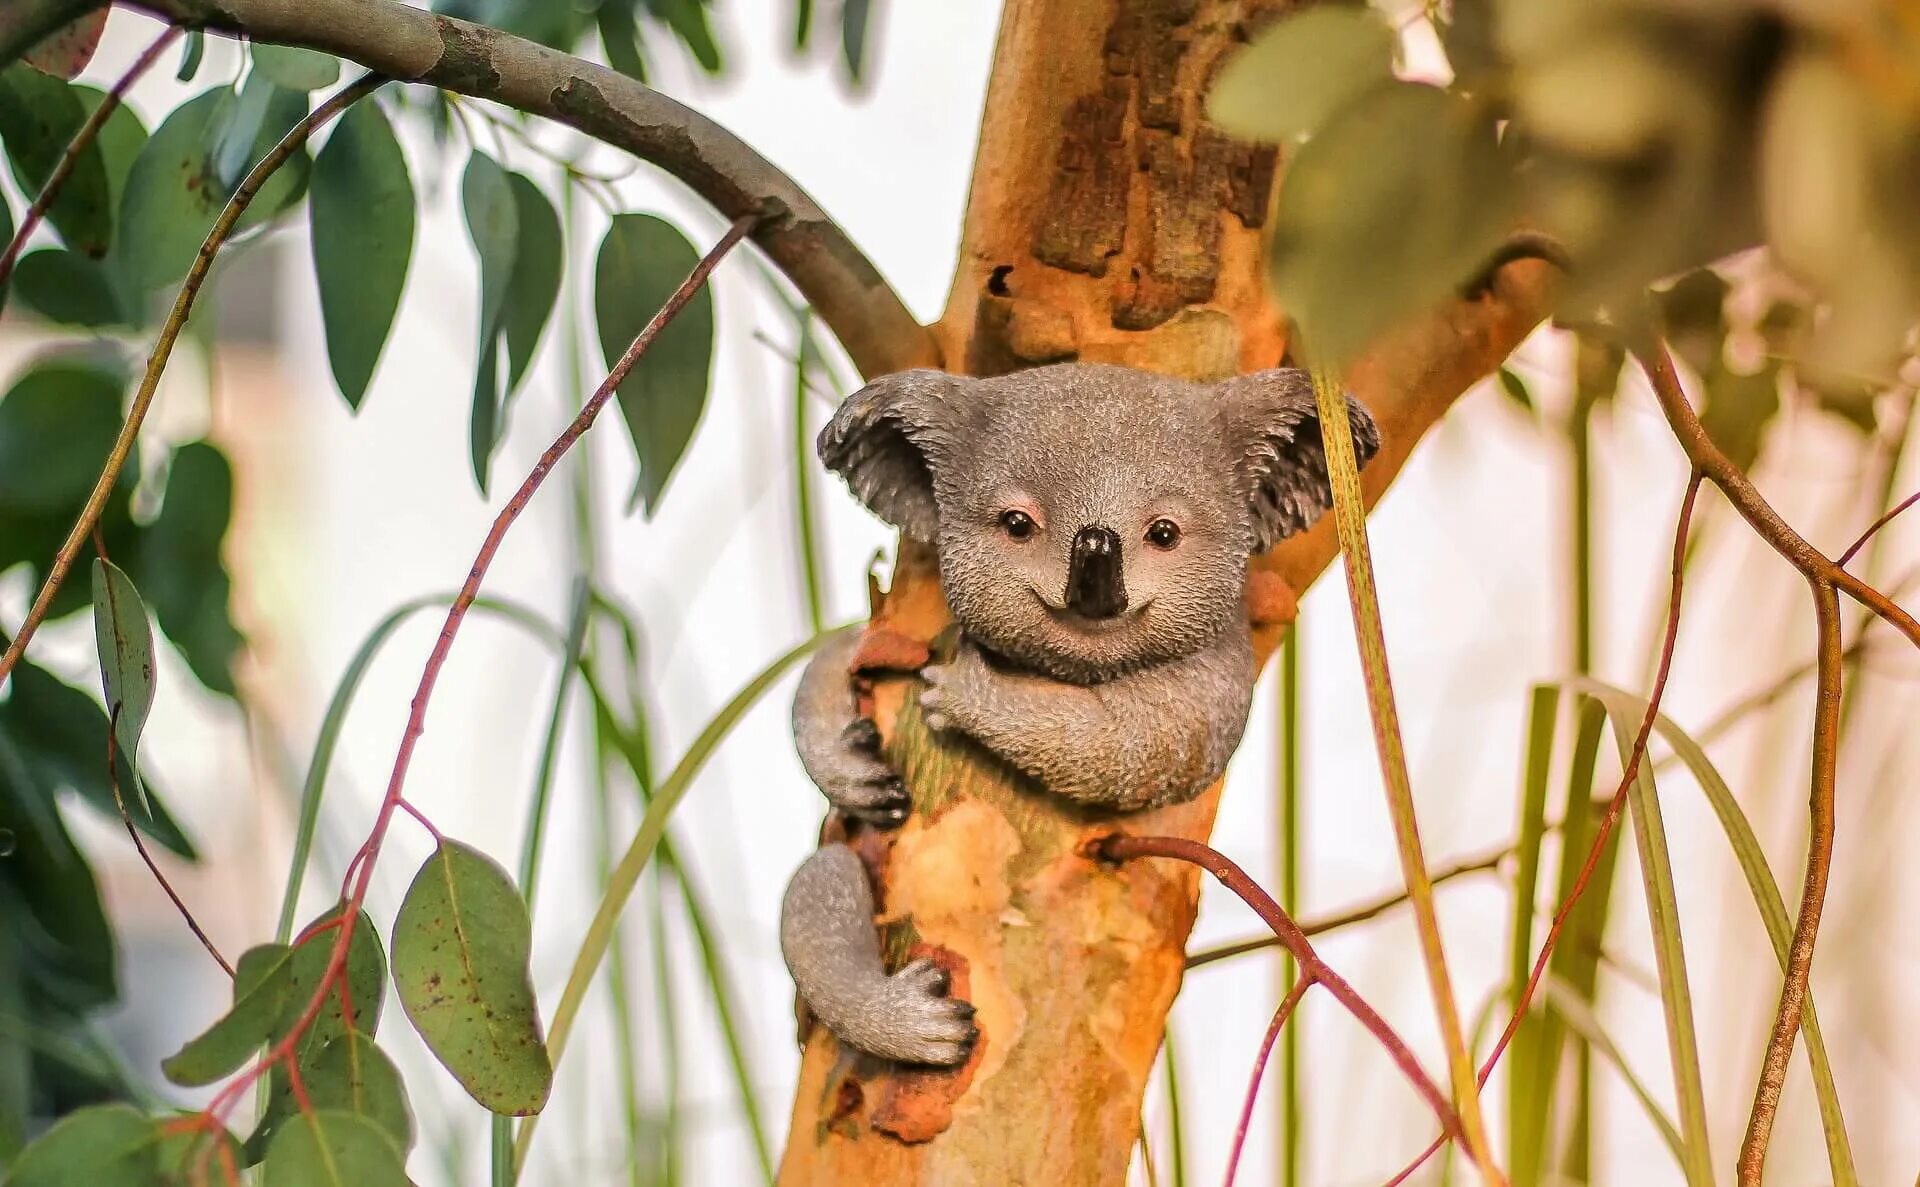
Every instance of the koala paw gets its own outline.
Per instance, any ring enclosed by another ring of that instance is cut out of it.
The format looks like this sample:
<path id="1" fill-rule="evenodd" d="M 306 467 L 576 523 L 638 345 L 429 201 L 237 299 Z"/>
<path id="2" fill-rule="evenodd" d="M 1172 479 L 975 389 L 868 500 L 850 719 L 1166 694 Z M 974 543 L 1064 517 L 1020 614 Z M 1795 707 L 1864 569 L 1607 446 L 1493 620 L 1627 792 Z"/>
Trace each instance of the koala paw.
<path id="1" fill-rule="evenodd" d="M 937 732 L 952 731 L 971 732 L 976 707 L 980 702 L 985 680 L 991 675 L 976 648 L 962 641 L 950 663 L 930 664 L 922 669 L 921 676 L 928 686 L 918 695 L 926 726 Z"/>
<path id="2" fill-rule="evenodd" d="M 884 1042 L 874 1044 L 886 1050 L 876 1052 L 900 1062 L 950 1067 L 966 1062 L 978 1037 L 972 1004 L 948 996 L 949 975 L 929 959 L 915 960 L 887 978 L 884 994 L 875 1007 L 883 1018 Z"/>
<path id="3" fill-rule="evenodd" d="M 857 718 L 842 731 L 828 769 L 814 772 L 824 795 L 840 811 L 879 826 L 890 828 L 906 820 L 911 805 L 902 780 L 879 756 L 881 741 L 877 727 L 869 719 Z"/>

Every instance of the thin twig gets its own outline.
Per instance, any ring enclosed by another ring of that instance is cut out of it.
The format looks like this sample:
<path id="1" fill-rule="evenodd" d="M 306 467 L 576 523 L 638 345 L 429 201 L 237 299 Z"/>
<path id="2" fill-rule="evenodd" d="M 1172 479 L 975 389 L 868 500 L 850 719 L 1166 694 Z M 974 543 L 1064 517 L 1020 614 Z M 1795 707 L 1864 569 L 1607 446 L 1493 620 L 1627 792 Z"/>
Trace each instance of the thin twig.
<path id="1" fill-rule="evenodd" d="M 368 74 L 333 95 L 298 123 L 252 168 L 217 217 L 198 252 L 155 343 L 144 374 L 124 422 L 81 513 L 54 558 L 45 579 L 18 633 L 0 658 L 0 687 L 4 684 L 41 622 L 102 512 L 137 439 L 162 374 L 215 257 L 262 186 L 310 137 L 312 132 L 387 80 Z"/>
<path id="2" fill-rule="evenodd" d="M 1206 844 L 1181 837 L 1116 835 L 1104 836 L 1091 845 L 1091 856 L 1115 862 L 1139 857 L 1161 857 L 1184 861 L 1205 869 L 1252 908 L 1272 929 L 1299 964 L 1302 976 L 1322 985 L 1375 1037 L 1435 1114 L 1449 1136 L 1461 1134 L 1461 1120 L 1446 1095 L 1424 1071 L 1410 1049 L 1386 1021 L 1345 980 L 1319 957 L 1308 938 L 1273 898 L 1230 859 Z"/>
<path id="3" fill-rule="evenodd" d="M 1301 933 L 1311 937 L 1373 919 L 1409 901 L 1409 895 L 1404 891 L 1382 896 L 1367 904 L 1324 918 L 1300 922 Z M 1262 936 L 1207 949 L 1189 956 L 1186 967 L 1190 970 L 1251 952 L 1279 946 L 1281 942 L 1276 936 Z M 1433 874 L 1432 881 L 1435 886 L 1473 874 L 1497 869 L 1500 863 L 1515 852 L 1514 846 L 1506 845 L 1478 856 L 1466 859 Z"/>
<path id="4" fill-rule="evenodd" d="M 234 976 L 233 968 L 220 952 L 156 863 L 144 843 L 125 803 L 117 774 L 117 729 L 121 706 L 117 703 L 111 707 L 107 732 L 106 761 L 109 784 L 117 809 L 135 848 L 152 875 L 200 943 L 231 980 Z"/>
<path id="5" fill-rule="evenodd" d="M 755 217 L 737 218 L 637 336 L 566 429 L 550 444 L 492 523 L 424 665 L 382 803 L 357 859 L 357 870 L 327 965 L 306 1007 L 280 1041 L 245 1074 L 232 1081 L 208 1107 L 207 1116 L 215 1122 L 268 1067 L 289 1059 L 295 1045 L 321 1012 L 331 987 L 344 973 L 352 935 L 383 842 L 396 812 L 406 805 L 404 785 L 411 758 L 424 730 L 428 705 L 455 638 L 506 535 L 558 462 L 590 427 L 641 356 L 701 288 L 722 258 L 754 227 Z"/>
<path id="6" fill-rule="evenodd" d="M 76 167 L 80 157 L 95 141 L 110 116 L 120 105 L 125 93 L 150 67 L 180 33 L 182 28 L 174 24 L 165 29 L 135 60 L 121 77 L 112 85 L 77 131 L 24 215 L 14 236 L 0 256 L 0 285 L 4 285 L 10 277 L 25 243 L 51 207 Z"/>
<path id="7" fill-rule="evenodd" d="M 1275 1043 L 1297 1005 L 1313 982 L 1311 977 L 1302 972 L 1297 978 L 1273 1016 L 1256 1058 L 1231 1148 L 1225 1176 L 1226 1187 L 1232 1187 L 1265 1070 Z"/>
<path id="8" fill-rule="evenodd" d="M 1920 491 L 1916 491 L 1884 514 L 1868 528 L 1842 553 L 1833 562 L 1838 566 L 1844 566 L 1867 545 L 1876 534 L 1896 517 L 1920 500 Z"/>
<path id="9" fill-rule="evenodd" d="M 1585 858 L 1566 899 L 1557 910 L 1509 1020 L 1478 1073 L 1478 1082 L 1484 1086 L 1525 1016 L 1565 924 L 1585 892 L 1612 831 L 1621 814 L 1645 753 L 1666 687 L 1677 640 L 1689 527 L 1703 475 L 1696 469 L 1690 475 L 1675 527 L 1671 564 L 1671 579 L 1666 626 L 1657 669 L 1646 711 L 1632 745 L 1619 782 L 1607 804 Z M 1392 1187 L 1407 1180 L 1449 1137 L 1443 1133 L 1386 1185 Z"/>

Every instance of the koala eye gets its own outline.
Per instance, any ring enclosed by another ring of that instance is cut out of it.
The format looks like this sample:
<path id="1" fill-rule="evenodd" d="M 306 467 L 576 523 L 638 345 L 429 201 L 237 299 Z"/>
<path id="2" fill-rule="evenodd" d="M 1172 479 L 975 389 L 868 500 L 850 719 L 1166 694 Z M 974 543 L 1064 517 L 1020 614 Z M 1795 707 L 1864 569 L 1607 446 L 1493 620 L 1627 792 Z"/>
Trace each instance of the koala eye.
<path id="1" fill-rule="evenodd" d="M 1147 528 L 1145 538 L 1148 543 L 1161 550 L 1170 550 L 1177 545 L 1181 534 L 1179 526 L 1170 520 L 1162 518 L 1154 520 Z"/>
<path id="2" fill-rule="evenodd" d="M 1030 515 L 1018 509 L 1008 509 L 999 516 L 999 523 L 1008 536 L 1016 540 L 1024 540 L 1032 535 L 1036 526 Z"/>

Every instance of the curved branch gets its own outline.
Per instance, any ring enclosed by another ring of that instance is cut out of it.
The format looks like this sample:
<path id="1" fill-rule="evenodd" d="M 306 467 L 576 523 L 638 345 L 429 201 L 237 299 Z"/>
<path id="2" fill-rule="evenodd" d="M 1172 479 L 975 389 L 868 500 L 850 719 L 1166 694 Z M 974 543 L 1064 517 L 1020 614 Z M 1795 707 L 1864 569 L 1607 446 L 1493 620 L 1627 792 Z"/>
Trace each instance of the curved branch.
<path id="1" fill-rule="evenodd" d="M 757 218 L 752 239 L 788 277 L 838 337 L 859 370 L 869 376 L 938 362 L 933 339 L 854 243 L 792 179 L 731 133 L 682 104 L 614 71 L 498 30 L 386 0 L 135 0 L 138 6 L 186 26 L 268 42 L 306 47 L 353 60 L 378 73 L 499 103 L 555 121 L 656 165 L 679 179 L 727 219 Z"/>

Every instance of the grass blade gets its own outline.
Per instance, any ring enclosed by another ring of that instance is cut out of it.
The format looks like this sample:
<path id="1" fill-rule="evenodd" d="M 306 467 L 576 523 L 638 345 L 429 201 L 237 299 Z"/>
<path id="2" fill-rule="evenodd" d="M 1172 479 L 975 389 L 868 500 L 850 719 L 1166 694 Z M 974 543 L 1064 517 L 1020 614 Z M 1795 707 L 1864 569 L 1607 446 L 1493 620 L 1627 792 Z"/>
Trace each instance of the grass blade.
<path id="1" fill-rule="evenodd" d="M 1531 972 L 1534 907 L 1545 829 L 1547 783 L 1550 777 L 1559 706 L 1557 690 L 1536 686 L 1530 701 L 1527 748 L 1518 823 L 1508 983 L 1524 986 Z M 1529 1182 L 1538 1169 L 1545 1138 L 1547 1112 L 1537 1079 L 1523 1084 L 1520 1068 L 1532 1069 L 1538 1063 L 1543 1016 L 1523 1021 L 1523 1030 L 1516 1034 L 1509 1063 L 1511 1083 L 1508 1095 L 1508 1169 L 1518 1182 Z M 1575 851 L 1570 840 L 1566 851 Z"/>
<path id="2" fill-rule="evenodd" d="M 1302 765 L 1300 696 L 1300 636 L 1298 618 L 1281 645 L 1279 664 L 1281 790 L 1278 847 L 1281 854 L 1280 895 L 1282 906 L 1296 919 L 1300 911 Z M 1300 1071 L 1300 1027 L 1290 1025 L 1282 1032 L 1279 1159 L 1278 1178 L 1283 1187 L 1299 1187 L 1302 1181 L 1304 1113 Z M 1298 975 L 1295 959 L 1282 948 L 1280 979 L 1283 993 L 1289 991 Z"/>
<path id="3" fill-rule="evenodd" d="M 1681 1137 L 1677 1129 L 1604 1031 L 1589 1004 L 1573 987 L 1549 975 L 1543 984 L 1545 1000 L 1553 1005 L 1569 1027 L 1616 1069 L 1680 1165 L 1684 1167 L 1687 1161 Z"/>

